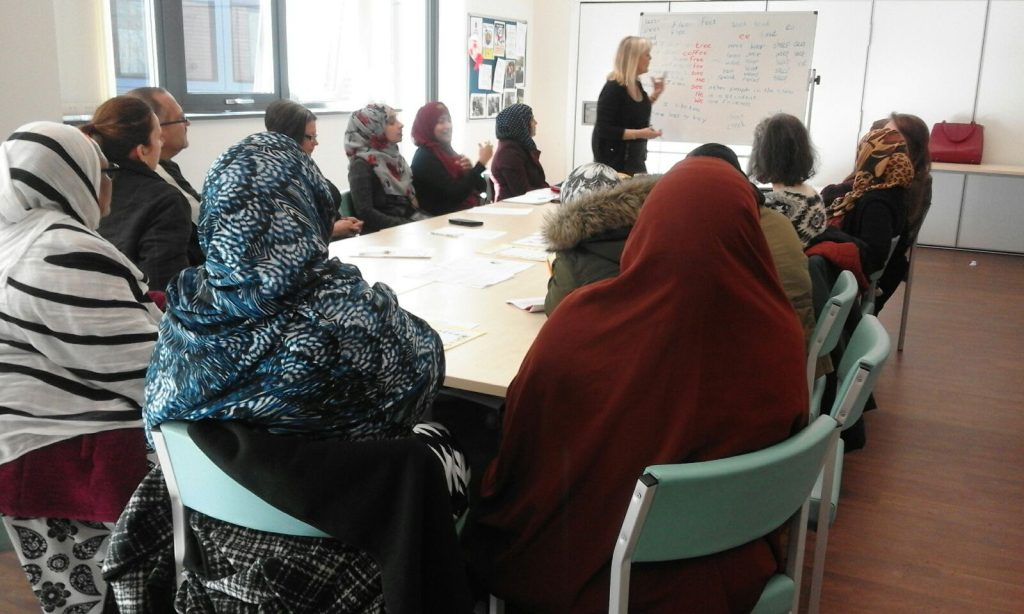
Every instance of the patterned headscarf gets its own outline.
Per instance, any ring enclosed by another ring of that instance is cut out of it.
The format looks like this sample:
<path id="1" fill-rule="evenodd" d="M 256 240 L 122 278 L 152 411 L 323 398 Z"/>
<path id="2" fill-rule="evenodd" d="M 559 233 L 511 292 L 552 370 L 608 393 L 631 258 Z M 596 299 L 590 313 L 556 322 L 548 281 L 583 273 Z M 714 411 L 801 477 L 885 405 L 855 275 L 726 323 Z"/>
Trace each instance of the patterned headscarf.
<path id="1" fill-rule="evenodd" d="M 828 212 L 830 218 L 840 217 L 853 209 L 857 201 L 865 192 L 894 187 L 908 187 L 914 179 L 914 171 L 903 136 L 896 130 L 883 128 L 871 131 L 863 137 L 858 146 L 858 152 L 851 190 L 831 203 Z"/>
<path id="2" fill-rule="evenodd" d="M 411 169 L 399 151 L 397 145 L 388 141 L 385 132 L 389 117 L 394 117 L 396 111 L 387 105 L 379 104 L 370 104 L 351 115 L 345 135 L 345 153 L 350 158 L 356 157 L 363 159 L 372 167 L 386 194 L 390 194 L 405 197 L 414 203 L 416 202 Z"/>
<path id="3" fill-rule="evenodd" d="M 622 179 L 615 169 L 603 163 L 592 162 L 579 166 L 571 172 L 561 186 L 560 198 L 561 204 L 568 204 L 585 194 L 608 189 L 618 184 Z"/>
<path id="4" fill-rule="evenodd" d="M 101 215 L 98 203 L 101 178 L 100 152 L 97 145 L 76 128 L 52 122 L 33 122 L 20 127 L 0 147 L 0 263 L 0 283 L 6 283 L 7 270 L 16 264 L 41 233 L 52 224 L 69 218 L 89 229 L 97 228 Z"/>
<path id="5" fill-rule="evenodd" d="M 443 115 L 450 115 L 449 109 L 442 102 L 430 102 L 419 109 L 414 120 L 411 134 L 415 145 L 429 149 L 442 164 L 453 179 L 458 179 L 465 173 L 459 162 L 461 156 L 455 152 L 450 143 L 443 143 L 437 140 L 434 133 L 439 118 Z"/>
<path id="6" fill-rule="evenodd" d="M 506 139 L 519 142 L 529 151 L 537 150 L 537 146 L 530 134 L 530 122 L 533 117 L 532 108 L 525 104 L 517 103 L 507 107 L 496 116 L 496 138 L 501 139 Z"/>
<path id="7" fill-rule="evenodd" d="M 199 239 L 207 256 L 204 266 L 185 269 L 167 288 L 167 309 L 146 381 L 144 420 L 148 428 L 168 419 L 240 419 L 268 426 L 272 431 L 310 432 L 353 439 L 384 438 L 407 434 L 436 391 L 445 372 L 440 339 L 427 324 L 399 308 L 395 295 L 387 286 L 366 284 L 357 268 L 327 256 L 333 204 L 326 182 L 314 163 L 285 135 L 267 132 L 251 135 L 226 151 L 209 170 L 204 189 Z"/>

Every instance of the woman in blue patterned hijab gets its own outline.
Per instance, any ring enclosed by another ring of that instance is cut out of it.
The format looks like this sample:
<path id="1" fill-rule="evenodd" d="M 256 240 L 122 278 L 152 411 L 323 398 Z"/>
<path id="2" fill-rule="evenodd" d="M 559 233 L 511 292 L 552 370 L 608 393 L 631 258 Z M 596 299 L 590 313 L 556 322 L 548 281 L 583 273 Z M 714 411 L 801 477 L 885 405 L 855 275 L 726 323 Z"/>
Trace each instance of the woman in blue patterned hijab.
<path id="1" fill-rule="evenodd" d="M 208 258 L 203 266 L 186 269 L 167 288 L 167 309 L 146 381 L 144 416 L 147 430 L 165 420 L 238 419 L 268 427 L 273 432 L 314 432 L 317 436 L 356 439 L 382 439 L 407 435 L 435 395 L 445 370 L 440 338 L 425 322 L 401 309 L 392 290 L 383 284 L 368 285 L 356 267 L 327 256 L 333 204 L 326 182 L 316 166 L 291 137 L 270 132 L 251 135 L 226 151 L 211 167 L 204 188 L 202 213 L 199 224 L 200 243 Z"/>

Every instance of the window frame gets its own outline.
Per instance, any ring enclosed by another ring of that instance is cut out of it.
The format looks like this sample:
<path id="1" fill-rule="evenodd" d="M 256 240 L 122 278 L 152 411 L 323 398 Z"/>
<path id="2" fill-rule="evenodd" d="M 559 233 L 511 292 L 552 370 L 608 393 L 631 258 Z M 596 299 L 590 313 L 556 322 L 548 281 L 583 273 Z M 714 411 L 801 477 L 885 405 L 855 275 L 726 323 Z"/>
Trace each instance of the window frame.
<path id="1" fill-rule="evenodd" d="M 159 84 L 172 94 L 187 113 L 200 114 L 243 114 L 264 111 L 273 100 L 288 98 L 287 63 L 286 12 L 285 0 L 270 0 L 273 23 L 272 51 L 274 67 L 274 92 L 263 93 L 243 92 L 188 93 L 185 63 L 182 0 L 156 0 L 158 6 L 156 11 L 157 19 L 155 36 Z"/>

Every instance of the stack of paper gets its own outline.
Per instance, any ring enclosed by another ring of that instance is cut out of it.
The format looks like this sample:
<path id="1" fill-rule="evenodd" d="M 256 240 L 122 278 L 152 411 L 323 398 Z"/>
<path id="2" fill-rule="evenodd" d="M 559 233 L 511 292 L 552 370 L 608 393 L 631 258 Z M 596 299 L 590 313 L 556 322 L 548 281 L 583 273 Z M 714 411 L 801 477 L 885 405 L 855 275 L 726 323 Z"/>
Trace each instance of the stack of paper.
<path id="1" fill-rule="evenodd" d="M 530 191 L 522 195 L 504 199 L 499 202 L 506 203 L 541 204 L 551 202 L 559 199 L 559 193 L 554 191 L 549 188 L 542 188 Z"/>

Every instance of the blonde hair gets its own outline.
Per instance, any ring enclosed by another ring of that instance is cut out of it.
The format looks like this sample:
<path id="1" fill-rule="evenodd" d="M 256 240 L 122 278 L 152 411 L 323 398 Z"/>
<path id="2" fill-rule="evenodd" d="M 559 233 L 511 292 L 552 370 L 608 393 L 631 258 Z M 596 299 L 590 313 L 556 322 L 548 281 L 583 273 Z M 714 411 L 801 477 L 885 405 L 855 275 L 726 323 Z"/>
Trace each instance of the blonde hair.
<path id="1" fill-rule="evenodd" d="M 616 54 L 613 71 L 608 74 L 608 80 L 613 80 L 626 88 L 629 94 L 635 101 L 642 98 L 638 84 L 638 78 L 637 69 L 641 56 L 651 51 L 651 43 L 645 38 L 634 36 L 627 36 L 620 42 Z"/>

